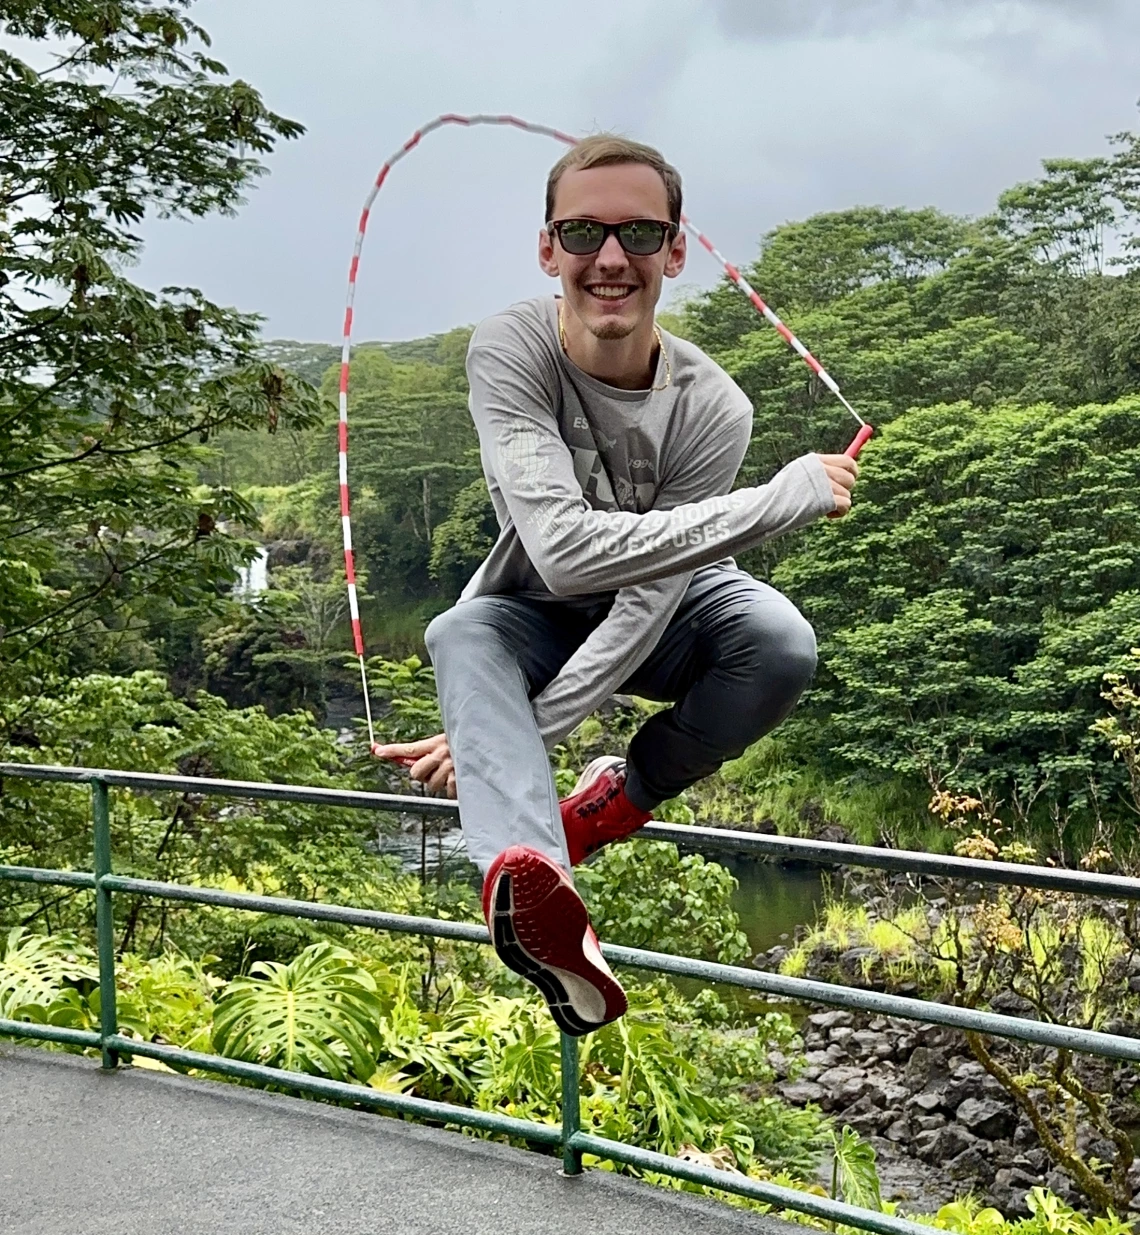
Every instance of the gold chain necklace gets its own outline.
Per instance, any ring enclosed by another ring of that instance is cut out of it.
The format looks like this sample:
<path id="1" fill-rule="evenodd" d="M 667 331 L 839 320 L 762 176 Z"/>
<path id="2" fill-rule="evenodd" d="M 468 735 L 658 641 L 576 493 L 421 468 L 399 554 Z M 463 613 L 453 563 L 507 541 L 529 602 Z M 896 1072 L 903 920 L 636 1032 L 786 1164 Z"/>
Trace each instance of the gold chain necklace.
<path id="1" fill-rule="evenodd" d="M 654 323 L 653 330 L 656 343 L 665 362 L 665 380 L 660 386 L 654 385 L 649 388 L 651 392 L 664 390 L 671 385 L 672 377 L 671 365 L 658 325 Z M 559 302 L 557 309 L 559 339 L 562 350 L 568 357 L 568 352 L 563 319 L 563 312 L 562 303 Z"/>

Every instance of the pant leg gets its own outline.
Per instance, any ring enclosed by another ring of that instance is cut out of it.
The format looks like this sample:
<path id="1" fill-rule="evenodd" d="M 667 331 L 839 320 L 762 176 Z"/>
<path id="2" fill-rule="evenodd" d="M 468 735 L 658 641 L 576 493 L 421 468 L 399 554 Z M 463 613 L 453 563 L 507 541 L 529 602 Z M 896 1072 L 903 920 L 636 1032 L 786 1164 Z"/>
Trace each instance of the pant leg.
<path id="1" fill-rule="evenodd" d="M 444 726 L 455 767 L 461 822 L 469 857 L 485 872 L 496 855 L 512 844 L 525 844 L 541 851 L 569 871 L 570 865 L 550 763 L 529 702 L 556 674 L 588 632 L 580 616 L 560 605 L 509 596 L 483 596 L 461 603 L 432 620 L 424 636 L 433 663 Z"/>
<path id="2" fill-rule="evenodd" d="M 635 734 L 628 751 L 627 794 L 636 805 L 648 810 L 717 770 L 725 760 L 739 757 L 746 748 L 786 718 L 811 679 L 816 663 L 816 641 L 811 626 L 781 593 L 737 569 L 715 567 L 698 573 L 653 653 L 622 689 L 648 698 L 673 701 L 674 706 L 655 715 Z"/>

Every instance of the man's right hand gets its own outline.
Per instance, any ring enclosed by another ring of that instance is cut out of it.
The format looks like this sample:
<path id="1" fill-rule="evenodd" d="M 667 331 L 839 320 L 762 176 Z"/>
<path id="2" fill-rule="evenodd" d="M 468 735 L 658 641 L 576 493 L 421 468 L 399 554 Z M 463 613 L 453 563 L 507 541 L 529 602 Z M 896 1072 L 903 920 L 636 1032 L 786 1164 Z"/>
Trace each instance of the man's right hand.
<path id="1" fill-rule="evenodd" d="M 378 758 L 394 760 L 414 759 L 408 771 L 411 779 L 421 783 L 435 796 L 444 796 L 454 799 L 457 795 L 454 766 L 445 734 L 441 733 L 415 742 L 377 745 L 373 752 Z"/>
<path id="2" fill-rule="evenodd" d="M 830 482 L 836 509 L 831 513 L 832 517 L 841 517 L 851 509 L 851 492 L 859 473 L 859 467 L 855 460 L 843 454 L 818 454 Z"/>

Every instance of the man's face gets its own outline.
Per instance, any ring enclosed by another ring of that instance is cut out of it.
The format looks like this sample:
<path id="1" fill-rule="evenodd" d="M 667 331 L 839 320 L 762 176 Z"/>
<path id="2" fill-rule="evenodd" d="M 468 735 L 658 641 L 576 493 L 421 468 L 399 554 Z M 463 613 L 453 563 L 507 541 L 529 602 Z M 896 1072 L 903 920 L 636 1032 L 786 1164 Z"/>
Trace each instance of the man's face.
<path id="1" fill-rule="evenodd" d="M 664 277 L 676 277 L 685 265 L 685 238 L 683 232 L 664 244 L 658 253 L 647 256 L 628 256 L 615 235 L 609 235 L 598 253 L 578 256 L 566 252 L 558 241 L 543 228 L 539 238 L 539 264 L 546 274 L 560 278 L 567 306 L 598 339 L 622 339 L 647 321 L 652 321 Z M 557 183 L 553 220 L 583 218 L 615 223 L 633 219 L 669 220 L 667 196 L 663 178 L 650 166 L 632 163 L 565 171 Z"/>

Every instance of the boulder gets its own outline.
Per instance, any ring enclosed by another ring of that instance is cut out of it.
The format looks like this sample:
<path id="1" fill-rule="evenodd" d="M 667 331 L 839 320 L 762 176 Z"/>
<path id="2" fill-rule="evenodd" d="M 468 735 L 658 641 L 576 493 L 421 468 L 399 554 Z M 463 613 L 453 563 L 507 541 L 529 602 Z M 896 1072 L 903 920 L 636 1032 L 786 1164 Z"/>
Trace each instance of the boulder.
<path id="1" fill-rule="evenodd" d="M 968 1147 L 946 1164 L 946 1170 L 949 1177 L 954 1180 L 987 1186 L 996 1178 L 996 1169 L 988 1151 L 990 1147 L 981 1142 Z"/>
<path id="2" fill-rule="evenodd" d="M 946 1115 L 939 1113 L 921 1116 L 916 1117 L 913 1122 L 917 1130 L 921 1132 L 925 1132 L 935 1130 L 946 1126 L 948 1121 Z"/>
<path id="3" fill-rule="evenodd" d="M 824 1096 L 824 1090 L 819 1084 L 812 1081 L 802 1079 L 797 1081 L 784 1084 L 777 1087 L 777 1091 L 785 1100 L 794 1105 L 805 1105 L 809 1103 L 819 1104 Z"/>
<path id="4" fill-rule="evenodd" d="M 939 1129 L 919 1133 L 915 1138 L 914 1147 L 917 1156 L 928 1162 L 945 1162 L 956 1157 L 977 1143 L 977 1138 L 959 1124 L 949 1124 Z"/>
<path id="5" fill-rule="evenodd" d="M 852 1013 L 844 1010 L 832 1010 L 827 1012 L 815 1013 L 808 1017 L 808 1023 L 814 1028 L 822 1032 L 827 1032 L 838 1026 L 853 1027 L 854 1023 L 854 1017 Z"/>
<path id="6" fill-rule="evenodd" d="M 1009 1106 L 990 1098 L 971 1098 L 961 1101 L 956 1110 L 956 1120 L 974 1134 L 989 1140 L 1010 1135 L 1016 1126 L 1017 1120 L 1016 1114 Z"/>

